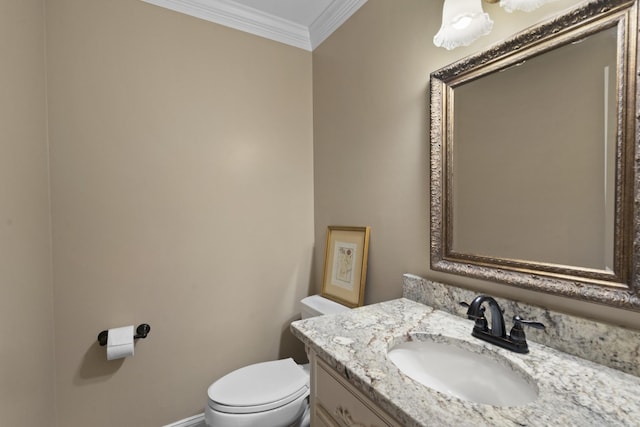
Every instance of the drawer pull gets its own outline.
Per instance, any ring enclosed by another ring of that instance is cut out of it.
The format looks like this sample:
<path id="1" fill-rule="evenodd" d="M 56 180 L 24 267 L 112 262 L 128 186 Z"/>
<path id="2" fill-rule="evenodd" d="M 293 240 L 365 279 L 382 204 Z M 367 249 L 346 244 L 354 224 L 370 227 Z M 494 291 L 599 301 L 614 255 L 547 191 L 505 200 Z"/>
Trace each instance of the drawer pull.
<path id="1" fill-rule="evenodd" d="M 347 409 L 340 406 L 335 410 L 334 414 L 337 418 L 337 420 L 341 427 L 367 427 L 365 424 L 354 421 L 348 409 Z"/>

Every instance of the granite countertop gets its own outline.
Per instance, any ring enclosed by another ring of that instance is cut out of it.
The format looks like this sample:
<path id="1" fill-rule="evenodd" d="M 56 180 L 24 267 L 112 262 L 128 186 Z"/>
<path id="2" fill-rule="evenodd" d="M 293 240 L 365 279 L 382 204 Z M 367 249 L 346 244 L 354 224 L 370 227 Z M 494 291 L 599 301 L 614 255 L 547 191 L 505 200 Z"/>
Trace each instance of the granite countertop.
<path id="1" fill-rule="evenodd" d="M 640 419 L 640 378 L 632 375 L 567 354 L 546 346 L 529 341 L 530 353 L 518 354 L 492 345 L 471 336 L 473 322 L 410 300 L 403 298 L 338 313 L 293 322 L 291 326 L 294 335 L 352 384 L 404 426 L 477 426 L 481 425 L 502 426 L 637 426 Z M 522 406 L 499 407 L 465 401 L 430 389 L 404 375 L 386 356 L 388 349 L 398 343 L 409 340 L 417 340 L 426 335 L 444 336 L 465 341 L 481 346 L 485 354 L 499 354 L 534 379 L 539 389 L 539 397 L 533 402 Z"/>

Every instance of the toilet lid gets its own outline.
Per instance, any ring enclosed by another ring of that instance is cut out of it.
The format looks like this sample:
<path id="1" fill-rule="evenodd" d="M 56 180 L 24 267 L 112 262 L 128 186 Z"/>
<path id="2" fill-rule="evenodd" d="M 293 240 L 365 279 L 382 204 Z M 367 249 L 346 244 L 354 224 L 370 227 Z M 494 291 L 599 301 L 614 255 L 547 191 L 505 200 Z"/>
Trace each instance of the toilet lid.
<path id="1" fill-rule="evenodd" d="M 212 384 L 208 389 L 209 405 L 217 411 L 231 413 L 247 413 L 258 412 L 273 409 L 287 404 L 308 392 L 309 375 L 290 358 L 281 360 L 260 363 L 247 366 L 234 371 L 224 376 Z"/>

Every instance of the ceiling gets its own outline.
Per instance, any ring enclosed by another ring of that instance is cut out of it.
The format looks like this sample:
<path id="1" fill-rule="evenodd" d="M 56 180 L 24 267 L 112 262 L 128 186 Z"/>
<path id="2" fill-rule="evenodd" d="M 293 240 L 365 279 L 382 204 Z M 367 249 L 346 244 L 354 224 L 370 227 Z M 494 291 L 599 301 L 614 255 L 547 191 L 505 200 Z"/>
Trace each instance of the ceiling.
<path id="1" fill-rule="evenodd" d="M 310 51 L 317 47 L 363 5 L 368 0 L 141 0 L 149 3 L 192 16 Z"/>

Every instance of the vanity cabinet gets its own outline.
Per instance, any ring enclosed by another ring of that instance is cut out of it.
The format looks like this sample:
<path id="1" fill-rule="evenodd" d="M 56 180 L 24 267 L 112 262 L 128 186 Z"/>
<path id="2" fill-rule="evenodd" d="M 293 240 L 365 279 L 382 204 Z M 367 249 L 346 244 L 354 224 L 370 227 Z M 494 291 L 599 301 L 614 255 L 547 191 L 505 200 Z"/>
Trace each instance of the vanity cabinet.
<path id="1" fill-rule="evenodd" d="M 311 426 L 316 427 L 401 427 L 398 423 L 378 407 L 368 398 L 348 382 L 334 370 L 312 352 L 308 352 L 311 366 Z"/>

